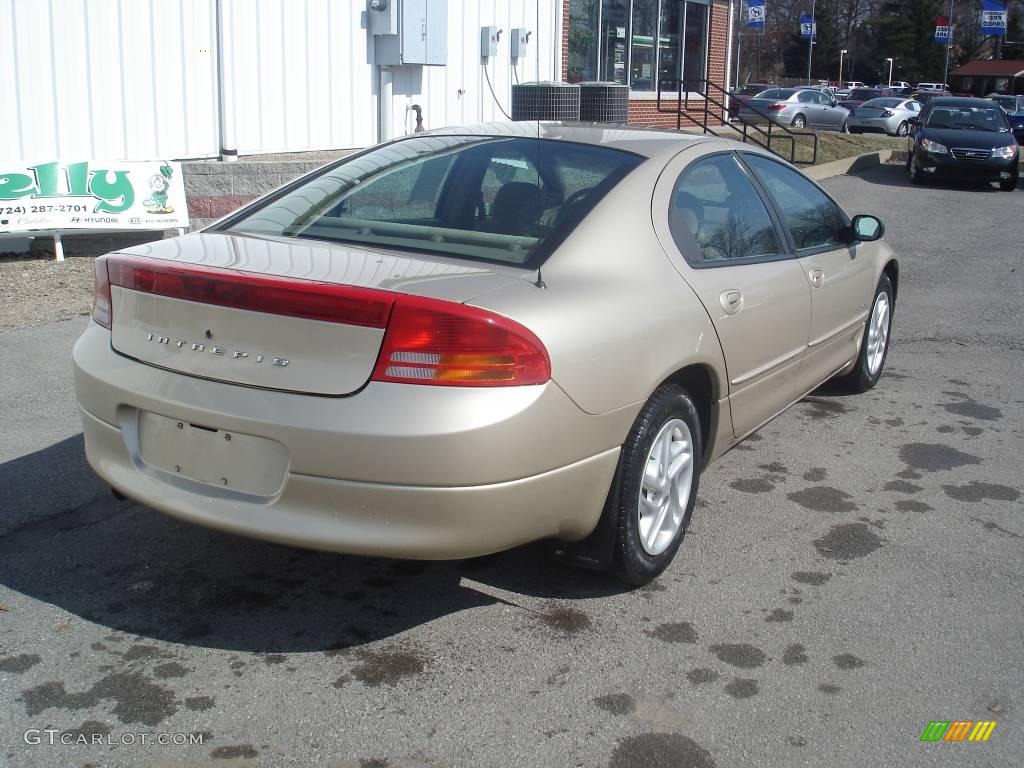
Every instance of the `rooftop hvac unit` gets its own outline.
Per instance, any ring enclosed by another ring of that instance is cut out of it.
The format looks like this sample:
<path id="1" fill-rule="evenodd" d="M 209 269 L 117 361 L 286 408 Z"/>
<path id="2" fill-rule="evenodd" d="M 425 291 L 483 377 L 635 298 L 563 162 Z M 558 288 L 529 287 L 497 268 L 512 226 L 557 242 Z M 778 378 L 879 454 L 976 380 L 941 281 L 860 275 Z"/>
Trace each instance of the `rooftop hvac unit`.
<path id="1" fill-rule="evenodd" d="M 532 82 L 512 85 L 512 119 L 518 121 L 540 120 L 549 121 L 578 121 L 580 117 L 580 88 L 576 85 L 557 82 Z"/>
<path id="2" fill-rule="evenodd" d="M 623 124 L 628 123 L 629 86 L 608 82 L 585 82 L 580 84 L 580 120 L 588 122 L 613 123 Z"/>

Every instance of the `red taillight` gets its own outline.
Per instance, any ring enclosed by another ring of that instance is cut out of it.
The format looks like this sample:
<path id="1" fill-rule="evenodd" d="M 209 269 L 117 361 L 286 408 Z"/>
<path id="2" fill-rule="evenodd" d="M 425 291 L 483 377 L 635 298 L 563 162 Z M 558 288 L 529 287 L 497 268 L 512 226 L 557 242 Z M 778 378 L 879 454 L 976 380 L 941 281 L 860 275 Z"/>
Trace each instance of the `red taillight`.
<path id="1" fill-rule="evenodd" d="M 883 111 L 882 116 L 885 117 L 889 117 L 893 116 L 894 113 L 890 110 L 887 109 Z"/>
<path id="2" fill-rule="evenodd" d="M 402 295 L 396 301 L 372 379 L 376 381 L 454 386 L 514 386 L 546 383 L 550 378 L 550 362 L 544 346 L 532 332 L 512 320 L 483 309 L 432 299 Z"/>
<path id="3" fill-rule="evenodd" d="M 379 290 L 203 266 L 117 255 L 106 257 L 106 271 L 109 275 L 109 284 L 135 291 L 190 301 L 258 312 L 374 328 L 385 328 L 396 294 Z M 107 291 L 107 315 L 109 323 L 109 285 Z M 99 286 L 99 260 L 97 265 L 97 290 Z"/>
<path id="4" fill-rule="evenodd" d="M 111 291 L 107 266 L 108 256 L 103 256 L 96 259 L 95 266 L 94 300 L 92 311 L 92 319 L 108 330 L 112 328 L 112 306 Z"/>
<path id="5" fill-rule="evenodd" d="M 784 104 L 773 104 L 765 107 L 766 111 L 782 111 L 788 105 Z"/>

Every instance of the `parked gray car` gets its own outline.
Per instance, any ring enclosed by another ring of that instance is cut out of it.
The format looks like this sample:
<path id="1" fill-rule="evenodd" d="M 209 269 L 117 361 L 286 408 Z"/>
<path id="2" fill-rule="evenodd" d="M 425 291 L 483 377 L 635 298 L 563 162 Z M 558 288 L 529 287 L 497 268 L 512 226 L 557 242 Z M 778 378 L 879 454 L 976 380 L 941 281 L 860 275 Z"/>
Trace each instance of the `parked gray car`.
<path id="1" fill-rule="evenodd" d="M 869 100 L 851 110 L 847 119 L 847 126 L 850 133 L 874 132 L 897 136 L 905 136 L 909 133 L 910 117 L 920 116 L 922 105 L 918 101 L 899 97 L 884 97 Z"/>
<path id="2" fill-rule="evenodd" d="M 848 110 L 838 105 L 829 94 L 816 89 L 796 88 L 775 88 L 766 90 L 745 102 L 737 114 L 738 119 L 746 122 L 763 124 L 769 122 L 801 129 L 807 127 L 835 130 L 845 130 Z"/>

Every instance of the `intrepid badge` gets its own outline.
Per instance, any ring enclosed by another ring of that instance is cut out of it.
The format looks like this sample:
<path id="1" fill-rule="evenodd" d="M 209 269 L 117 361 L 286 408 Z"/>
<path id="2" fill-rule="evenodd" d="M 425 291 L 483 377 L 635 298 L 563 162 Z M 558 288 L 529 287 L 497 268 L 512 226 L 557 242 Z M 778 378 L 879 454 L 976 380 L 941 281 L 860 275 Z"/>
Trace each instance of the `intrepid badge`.
<path id="1" fill-rule="evenodd" d="M 251 354 L 247 352 L 236 350 L 230 350 L 222 347 L 179 339 L 175 339 L 166 336 L 149 333 L 147 337 L 147 341 L 193 351 L 228 357 L 235 360 L 244 359 L 250 360 L 260 364 L 267 360 L 274 366 L 283 367 L 289 365 L 289 359 L 281 357 L 272 357 L 268 358 L 262 354 Z M 209 335 L 213 336 L 208 330 Z"/>

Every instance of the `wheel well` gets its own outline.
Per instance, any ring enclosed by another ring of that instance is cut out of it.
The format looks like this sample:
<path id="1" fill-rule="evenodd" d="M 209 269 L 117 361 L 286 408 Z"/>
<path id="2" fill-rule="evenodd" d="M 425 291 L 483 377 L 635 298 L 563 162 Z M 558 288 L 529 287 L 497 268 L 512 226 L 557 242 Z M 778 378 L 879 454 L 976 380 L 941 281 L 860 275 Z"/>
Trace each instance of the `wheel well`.
<path id="1" fill-rule="evenodd" d="M 893 289 L 893 299 L 896 300 L 898 294 L 899 272 L 899 268 L 898 263 L 894 260 L 890 260 L 883 269 L 883 273 L 889 276 Z"/>
<path id="2" fill-rule="evenodd" d="M 718 392 L 717 383 L 713 373 L 709 367 L 699 364 L 695 364 L 681 369 L 670 376 L 662 383 L 673 383 L 685 389 L 693 401 L 699 415 L 704 458 L 709 455 L 713 419 L 718 415 L 716 406 L 718 399 Z"/>

